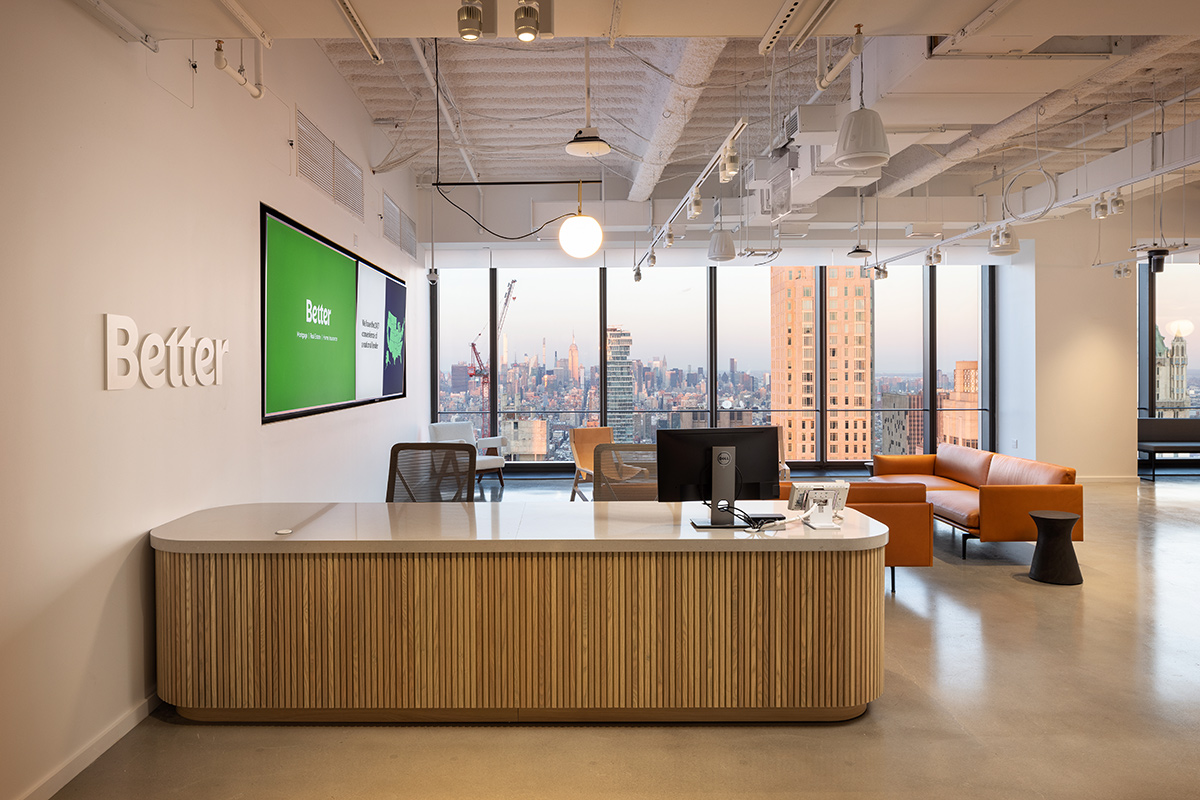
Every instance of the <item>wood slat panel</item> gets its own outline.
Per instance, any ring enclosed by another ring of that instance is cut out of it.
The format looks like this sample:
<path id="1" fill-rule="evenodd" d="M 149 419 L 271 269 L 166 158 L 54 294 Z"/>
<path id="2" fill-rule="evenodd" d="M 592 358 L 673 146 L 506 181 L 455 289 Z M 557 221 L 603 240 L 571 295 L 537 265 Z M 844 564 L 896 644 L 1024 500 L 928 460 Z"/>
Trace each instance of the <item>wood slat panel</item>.
<path id="1" fill-rule="evenodd" d="M 851 552 L 392 554 L 195 554 L 156 552 L 160 696 L 197 717 L 297 719 L 322 711 L 329 718 L 436 719 L 569 719 L 836 718 L 838 708 L 853 717 L 883 690 L 883 548 Z"/>

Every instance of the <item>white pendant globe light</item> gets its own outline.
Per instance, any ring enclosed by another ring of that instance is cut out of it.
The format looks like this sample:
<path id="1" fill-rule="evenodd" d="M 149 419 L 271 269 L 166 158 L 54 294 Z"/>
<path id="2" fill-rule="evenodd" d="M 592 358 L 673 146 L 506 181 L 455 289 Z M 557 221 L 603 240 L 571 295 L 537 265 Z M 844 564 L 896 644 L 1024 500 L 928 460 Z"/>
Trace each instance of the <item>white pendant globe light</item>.
<path id="1" fill-rule="evenodd" d="M 859 58 L 860 84 L 860 108 L 847 115 L 842 121 L 839 131 L 838 142 L 834 157 L 834 164 L 840 168 L 859 171 L 881 167 L 887 164 L 890 158 L 890 151 L 882 120 L 878 112 L 865 107 L 863 100 L 863 77 L 862 54 Z"/>
<path id="2" fill-rule="evenodd" d="M 562 223 L 559 232 L 559 242 L 562 249 L 569 255 L 578 259 L 586 258 L 596 253 L 603 241 L 603 231 L 599 223 L 592 217 L 582 214 L 582 181 L 579 185 L 579 201 L 577 214 L 569 217 Z"/>

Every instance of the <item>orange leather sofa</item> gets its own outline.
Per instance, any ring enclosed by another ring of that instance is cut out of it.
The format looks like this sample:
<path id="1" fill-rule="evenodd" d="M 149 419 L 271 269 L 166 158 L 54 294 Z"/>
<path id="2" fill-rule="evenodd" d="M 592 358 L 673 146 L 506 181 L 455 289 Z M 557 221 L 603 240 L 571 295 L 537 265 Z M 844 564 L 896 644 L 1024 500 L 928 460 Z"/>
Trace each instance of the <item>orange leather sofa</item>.
<path id="1" fill-rule="evenodd" d="M 933 566 L 933 507 L 927 500 L 925 487 L 920 483 L 881 483 L 855 482 L 850 484 L 847 500 L 848 506 L 888 526 L 889 539 L 885 549 L 885 566 L 891 568 L 892 592 L 895 593 L 895 566 Z M 781 500 L 790 497 L 791 482 L 783 482 L 781 486 Z"/>
<path id="2" fill-rule="evenodd" d="M 963 555 L 965 559 L 967 538 L 976 538 L 982 541 L 1037 541 L 1037 530 L 1029 512 L 1036 510 L 1055 510 L 1080 514 L 1080 520 L 1074 527 L 1072 539 L 1083 540 L 1083 487 L 1075 483 L 1076 471 L 1072 468 L 942 443 L 935 455 L 878 455 L 873 458 L 873 483 L 923 483 L 936 517 L 963 532 Z"/>

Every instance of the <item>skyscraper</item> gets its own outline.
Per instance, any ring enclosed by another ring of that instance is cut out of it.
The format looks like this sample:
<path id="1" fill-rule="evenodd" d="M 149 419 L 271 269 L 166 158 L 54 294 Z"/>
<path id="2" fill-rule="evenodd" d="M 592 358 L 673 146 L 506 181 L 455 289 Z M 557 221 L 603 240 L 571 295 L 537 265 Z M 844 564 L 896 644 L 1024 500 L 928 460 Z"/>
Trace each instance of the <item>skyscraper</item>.
<path id="1" fill-rule="evenodd" d="M 1169 348 L 1156 324 L 1155 331 L 1155 376 L 1156 406 L 1159 410 L 1159 417 L 1186 417 L 1189 413 L 1186 409 L 1189 404 L 1187 393 L 1187 340 L 1176 331 Z"/>
<path id="2" fill-rule="evenodd" d="M 620 443 L 633 442 L 633 366 L 629 358 L 632 341 L 631 333 L 618 326 L 608 326 L 607 331 L 607 356 L 606 371 L 608 402 L 608 423 L 613 429 L 614 441 Z"/>
<path id="3" fill-rule="evenodd" d="M 572 333 L 572 339 L 571 344 L 568 350 L 568 366 L 571 380 L 577 384 L 581 381 L 580 368 L 579 350 L 576 344 L 574 333 Z"/>
<path id="4" fill-rule="evenodd" d="M 822 426 L 826 437 L 825 456 L 828 460 L 868 460 L 871 455 L 871 418 L 870 414 L 872 350 L 871 279 L 863 276 L 858 267 L 833 266 L 829 267 L 773 267 L 771 273 L 771 402 L 774 423 L 783 428 L 785 457 L 790 460 L 814 460 L 817 456 L 819 434 L 816 413 L 818 406 L 818 347 L 822 348 L 824 366 L 826 418 Z M 825 270 L 825 339 L 821 342 L 816 341 L 818 299 L 816 295 L 817 269 Z"/>

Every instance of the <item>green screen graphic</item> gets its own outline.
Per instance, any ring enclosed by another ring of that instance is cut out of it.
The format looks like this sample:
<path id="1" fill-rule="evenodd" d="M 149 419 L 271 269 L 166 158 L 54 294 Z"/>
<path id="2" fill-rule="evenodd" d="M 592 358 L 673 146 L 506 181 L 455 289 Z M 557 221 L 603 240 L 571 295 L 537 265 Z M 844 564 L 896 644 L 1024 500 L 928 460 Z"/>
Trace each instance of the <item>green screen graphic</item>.
<path id="1" fill-rule="evenodd" d="M 265 415 L 355 401 L 356 261 L 270 216 L 266 220 L 266 264 L 264 288 L 264 411 Z"/>
<path id="2" fill-rule="evenodd" d="M 400 362 L 403 354 L 404 332 L 404 322 L 398 319 L 389 311 L 387 315 L 387 347 L 385 365 L 389 366 Z"/>

